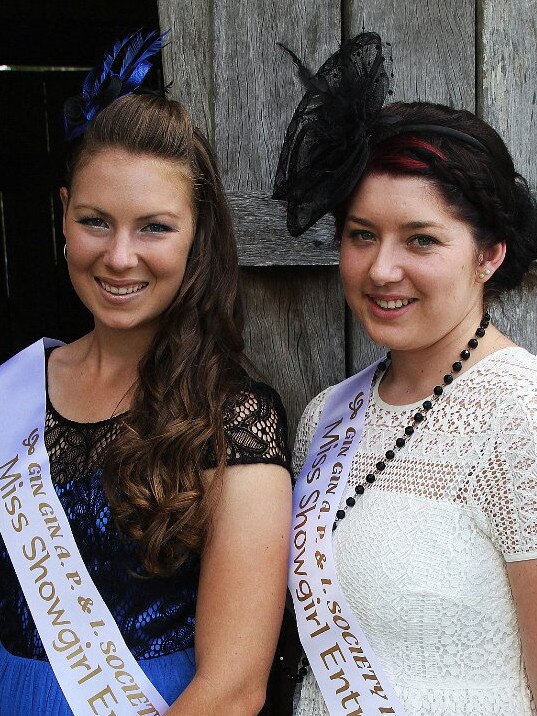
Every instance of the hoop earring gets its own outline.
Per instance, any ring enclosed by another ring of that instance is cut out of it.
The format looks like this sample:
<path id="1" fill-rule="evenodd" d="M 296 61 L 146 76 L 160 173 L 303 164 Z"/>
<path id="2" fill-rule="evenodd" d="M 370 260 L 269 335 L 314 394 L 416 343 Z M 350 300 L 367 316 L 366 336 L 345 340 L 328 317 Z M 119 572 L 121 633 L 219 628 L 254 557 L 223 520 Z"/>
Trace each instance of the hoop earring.
<path id="1" fill-rule="evenodd" d="M 65 242 L 63 249 L 63 252 L 64 256 L 66 262 L 67 260 L 67 246 Z"/>

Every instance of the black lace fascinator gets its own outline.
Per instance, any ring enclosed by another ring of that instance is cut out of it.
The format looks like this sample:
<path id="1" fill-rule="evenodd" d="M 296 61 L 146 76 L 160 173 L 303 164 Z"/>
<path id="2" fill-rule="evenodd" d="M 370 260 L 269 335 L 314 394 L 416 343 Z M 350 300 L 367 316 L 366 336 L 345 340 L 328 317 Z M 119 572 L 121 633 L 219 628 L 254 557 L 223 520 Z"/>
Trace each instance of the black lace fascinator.
<path id="1" fill-rule="evenodd" d="M 162 34 L 153 31 L 145 35 L 138 31 L 115 42 L 111 52 L 106 54 L 101 65 L 90 71 L 86 77 L 81 94 L 70 98 L 64 103 L 64 119 L 66 140 L 72 141 L 83 134 L 88 123 L 105 107 L 119 97 L 135 92 L 141 85 L 152 66 L 151 58 L 163 49 L 165 38 L 169 31 Z"/>
<path id="2" fill-rule="evenodd" d="M 382 42 L 378 34 L 373 32 L 364 32 L 342 44 L 314 75 L 289 49 L 282 46 L 292 57 L 306 92 L 294 114 L 287 130 L 276 173 L 273 198 L 287 200 L 287 224 L 289 232 L 294 236 L 300 235 L 349 196 L 365 170 L 373 147 L 384 140 L 401 133 L 430 132 L 446 135 L 471 145 L 480 151 L 487 152 L 488 148 L 476 138 L 462 131 L 444 124 L 409 124 L 395 114 L 381 111 L 387 96 L 393 94 L 391 87 L 393 77 L 390 44 Z"/>
<path id="3" fill-rule="evenodd" d="M 287 223 L 289 232 L 294 236 L 300 235 L 337 204 L 350 194 L 364 170 L 369 158 L 371 146 L 384 134 L 383 127 L 378 121 L 380 111 L 388 94 L 391 94 L 391 60 L 384 57 L 384 47 L 379 35 L 372 32 L 363 32 L 354 38 L 343 42 L 338 51 L 329 58 L 314 75 L 289 49 L 282 46 L 291 56 L 298 68 L 300 78 L 307 90 L 295 112 L 287 130 L 276 173 L 273 198 L 288 200 Z"/>

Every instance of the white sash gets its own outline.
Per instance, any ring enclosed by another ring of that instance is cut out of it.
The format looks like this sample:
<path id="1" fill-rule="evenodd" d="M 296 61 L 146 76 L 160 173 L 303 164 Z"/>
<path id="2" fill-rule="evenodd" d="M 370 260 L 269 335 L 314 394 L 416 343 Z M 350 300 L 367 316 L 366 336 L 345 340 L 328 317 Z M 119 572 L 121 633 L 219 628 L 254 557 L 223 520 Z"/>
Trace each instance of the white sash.
<path id="1" fill-rule="evenodd" d="M 349 606 L 337 581 L 332 544 L 332 528 L 346 485 L 353 457 L 361 440 L 376 363 L 332 388 L 327 399 L 305 463 L 297 479 L 293 495 L 293 511 L 289 582 L 301 641 L 331 716 L 378 716 L 383 713 L 404 716 L 404 710 L 387 677 L 379 660 L 374 653 L 359 622 Z"/>
<path id="2" fill-rule="evenodd" d="M 75 716 L 152 716 L 164 714 L 169 707 L 144 673 L 128 649 L 112 616 L 88 573 L 74 539 L 68 520 L 51 481 L 49 459 L 44 443 L 44 427 L 46 411 L 44 348 L 60 343 L 43 338 L 0 366 L 0 530 L 56 678 Z"/>

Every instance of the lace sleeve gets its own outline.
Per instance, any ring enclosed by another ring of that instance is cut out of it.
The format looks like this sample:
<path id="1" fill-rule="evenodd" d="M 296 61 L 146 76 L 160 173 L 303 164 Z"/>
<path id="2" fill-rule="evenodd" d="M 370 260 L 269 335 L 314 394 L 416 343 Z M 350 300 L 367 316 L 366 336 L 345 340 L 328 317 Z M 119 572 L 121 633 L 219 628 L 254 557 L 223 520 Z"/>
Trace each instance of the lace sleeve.
<path id="1" fill-rule="evenodd" d="M 278 394 L 266 384 L 250 381 L 247 387 L 224 405 L 224 430 L 227 447 L 227 465 L 266 463 L 278 464 L 290 470 L 289 451 L 287 441 L 287 422 L 285 410 Z"/>
<path id="2" fill-rule="evenodd" d="M 296 477 L 300 471 L 306 459 L 313 436 L 319 422 L 323 407 L 329 392 L 330 388 L 327 388 L 312 399 L 305 409 L 299 422 L 292 457 L 292 473 Z"/>
<path id="3" fill-rule="evenodd" d="M 502 416 L 499 428 L 486 456 L 484 468 L 475 479 L 474 498 L 479 504 L 481 511 L 485 513 L 493 541 L 508 562 L 537 559 L 537 390 L 523 400 L 513 400 L 500 411 Z"/>

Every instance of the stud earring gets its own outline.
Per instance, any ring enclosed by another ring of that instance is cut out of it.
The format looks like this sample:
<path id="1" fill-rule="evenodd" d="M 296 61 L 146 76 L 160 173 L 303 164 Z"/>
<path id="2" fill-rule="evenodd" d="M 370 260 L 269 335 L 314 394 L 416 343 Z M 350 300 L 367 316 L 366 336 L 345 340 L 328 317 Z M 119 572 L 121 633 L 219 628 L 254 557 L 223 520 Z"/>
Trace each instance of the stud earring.
<path id="1" fill-rule="evenodd" d="M 64 244 L 63 251 L 64 257 L 67 262 L 67 246 L 68 245 Z"/>
<path id="2" fill-rule="evenodd" d="M 486 268 L 478 274 L 479 279 L 483 279 L 491 274 L 491 270 L 488 268 Z"/>

